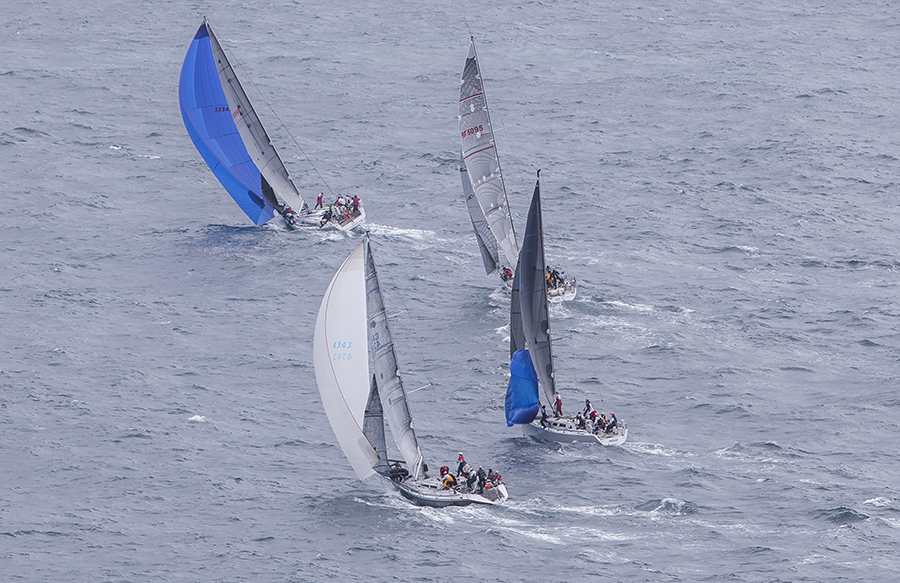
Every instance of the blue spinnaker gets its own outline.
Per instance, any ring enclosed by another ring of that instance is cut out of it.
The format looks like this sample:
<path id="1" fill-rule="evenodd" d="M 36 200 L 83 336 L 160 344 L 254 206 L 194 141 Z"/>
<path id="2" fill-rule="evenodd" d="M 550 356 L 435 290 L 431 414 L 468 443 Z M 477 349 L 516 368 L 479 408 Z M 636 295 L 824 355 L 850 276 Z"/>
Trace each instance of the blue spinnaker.
<path id="1" fill-rule="evenodd" d="M 510 363 L 511 378 L 508 385 L 505 402 L 506 418 L 508 426 L 531 423 L 536 417 L 539 411 L 538 381 L 536 373 L 532 364 L 529 352 L 523 348 L 515 352 Z"/>
<path id="2" fill-rule="evenodd" d="M 179 86 L 180 106 L 185 126 L 195 146 L 219 181 L 240 207 L 255 224 L 260 225 L 273 218 L 276 210 L 263 198 L 261 175 L 247 151 L 234 122 L 222 87 L 212 53 L 207 26 L 205 22 L 200 26 L 189 48 L 183 64 Z"/>

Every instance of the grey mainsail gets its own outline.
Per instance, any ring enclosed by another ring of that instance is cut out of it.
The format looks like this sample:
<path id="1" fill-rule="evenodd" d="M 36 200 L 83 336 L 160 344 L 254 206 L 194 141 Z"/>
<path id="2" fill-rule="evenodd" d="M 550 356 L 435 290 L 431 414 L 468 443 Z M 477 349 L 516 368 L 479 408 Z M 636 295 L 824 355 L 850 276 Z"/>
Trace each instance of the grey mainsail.
<path id="1" fill-rule="evenodd" d="M 495 266 L 512 270 L 518 257 L 518 248 L 501 171 L 481 75 L 475 50 L 474 40 L 472 39 L 460 83 L 458 127 L 461 135 L 462 154 L 468 177 L 483 216 L 497 243 L 497 251 L 493 259 Z"/>
<path id="2" fill-rule="evenodd" d="M 406 393 L 399 375 L 398 365 L 389 327 L 370 245 L 366 243 L 365 277 L 368 349 L 374 375 L 383 408 L 383 413 L 395 442 L 402 455 L 412 478 L 417 478 L 422 474 L 423 455 L 419 446 L 408 405 Z"/>
<path id="3" fill-rule="evenodd" d="M 206 22 L 213 56 L 219 76 L 232 117 L 250 156 L 261 173 L 262 178 L 287 205 L 298 211 L 303 211 L 308 208 L 274 147 L 262 124 L 208 22 Z M 282 205 L 272 205 L 278 208 Z"/>
<path id="4" fill-rule="evenodd" d="M 526 346 L 530 354 L 539 382 L 549 402 L 554 403 L 556 393 L 549 324 L 549 310 L 543 240 L 540 194 L 540 181 L 539 172 L 528 216 L 517 275 L 519 279 L 518 298 L 521 308 L 521 316 Z"/>

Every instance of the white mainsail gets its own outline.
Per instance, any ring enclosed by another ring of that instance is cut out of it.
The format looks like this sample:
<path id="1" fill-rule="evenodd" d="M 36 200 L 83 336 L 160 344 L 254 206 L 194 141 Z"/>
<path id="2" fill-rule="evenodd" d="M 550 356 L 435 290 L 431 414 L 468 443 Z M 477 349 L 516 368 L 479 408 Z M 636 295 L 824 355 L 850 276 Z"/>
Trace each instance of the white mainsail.
<path id="1" fill-rule="evenodd" d="M 406 394 L 400 378 L 396 355 L 389 327 L 372 254 L 371 247 L 366 243 L 365 298 L 367 317 L 368 345 L 372 367 L 383 409 L 383 414 L 388 423 L 395 442 L 407 464 L 407 468 L 413 478 L 421 477 L 423 455 L 418 443 L 408 405 Z"/>
<path id="2" fill-rule="evenodd" d="M 497 267 L 513 270 L 518 259 L 518 246 L 513 226 L 502 176 L 480 70 L 477 61 L 474 40 L 471 40 L 466 62 L 460 82 L 459 115 L 458 119 L 463 158 L 469 179 L 482 213 L 497 243 L 497 249 L 494 261 Z"/>
<path id="3" fill-rule="evenodd" d="M 221 83 L 235 124 L 247 150 L 265 180 L 279 197 L 296 211 L 304 211 L 307 206 L 288 173 L 239 81 L 212 29 L 207 21 L 207 28 L 209 32 L 210 43 Z"/>
<path id="4" fill-rule="evenodd" d="M 366 323 L 365 280 L 365 263 L 364 244 L 360 243 L 336 273 L 327 289 L 319 309 L 314 336 L 314 361 L 317 384 L 328 419 L 343 451 L 360 479 L 364 479 L 374 474 L 380 460 L 375 449 L 363 434 L 364 416 L 370 392 Z"/>

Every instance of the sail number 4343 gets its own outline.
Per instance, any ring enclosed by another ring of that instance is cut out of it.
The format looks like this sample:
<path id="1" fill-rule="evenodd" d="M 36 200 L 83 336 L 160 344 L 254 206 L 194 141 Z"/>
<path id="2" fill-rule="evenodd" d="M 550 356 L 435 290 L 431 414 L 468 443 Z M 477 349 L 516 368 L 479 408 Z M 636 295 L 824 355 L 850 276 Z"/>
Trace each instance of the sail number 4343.
<path id="1" fill-rule="evenodd" d="M 337 349 L 351 349 L 352 345 L 352 341 L 336 341 L 332 343 L 332 348 Z M 352 358 L 352 354 L 349 352 L 334 352 L 331 360 L 349 360 Z"/>

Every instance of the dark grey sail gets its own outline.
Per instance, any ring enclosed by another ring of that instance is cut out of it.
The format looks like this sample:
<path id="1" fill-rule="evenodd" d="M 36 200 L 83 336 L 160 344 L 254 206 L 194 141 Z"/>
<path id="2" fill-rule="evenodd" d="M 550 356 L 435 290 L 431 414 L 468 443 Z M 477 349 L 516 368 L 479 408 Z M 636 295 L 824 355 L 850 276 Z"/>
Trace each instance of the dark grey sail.
<path id="1" fill-rule="evenodd" d="M 540 194 L 540 179 L 538 170 L 538 177 L 527 219 L 526 230 L 521 250 L 518 270 L 516 275 L 519 279 L 519 299 L 526 346 L 530 354 L 539 382 L 549 402 L 553 403 L 556 392 L 549 325 L 549 309 L 544 251 Z"/>
<path id="2" fill-rule="evenodd" d="M 262 174 L 260 174 L 261 182 L 261 192 L 270 205 L 276 209 L 280 214 L 284 214 L 284 205 L 279 202 L 273 189 Z"/>
<path id="3" fill-rule="evenodd" d="M 363 434 L 377 453 L 379 457 L 379 462 L 372 467 L 379 473 L 383 475 L 389 474 L 390 468 L 387 455 L 383 413 L 383 411 L 374 375 L 372 378 L 369 397 L 364 414 L 363 429 Z"/>
<path id="4" fill-rule="evenodd" d="M 511 292 L 510 313 L 510 356 L 511 360 L 517 350 L 526 349 L 525 334 L 522 321 L 521 303 L 519 296 L 519 265 L 517 264 L 515 271 Z"/>

